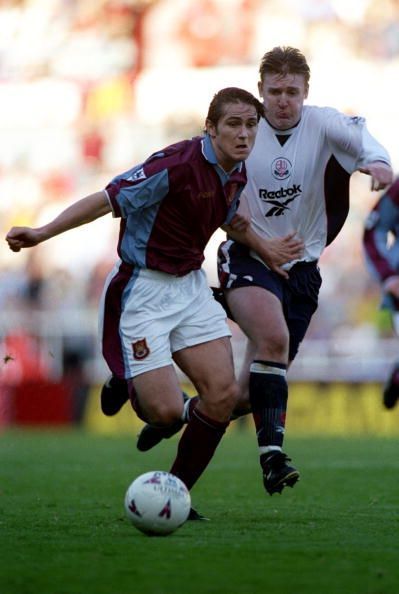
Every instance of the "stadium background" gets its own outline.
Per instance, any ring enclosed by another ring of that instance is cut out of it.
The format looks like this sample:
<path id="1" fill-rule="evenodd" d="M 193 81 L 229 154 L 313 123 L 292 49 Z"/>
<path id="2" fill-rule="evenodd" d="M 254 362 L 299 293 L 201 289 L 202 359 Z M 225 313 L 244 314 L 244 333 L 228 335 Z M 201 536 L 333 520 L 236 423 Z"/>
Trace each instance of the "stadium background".
<path id="1" fill-rule="evenodd" d="M 167 143 L 201 132 L 204 114 L 212 94 L 223 86 L 238 85 L 256 93 L 257 66 L 263 53 L 275 45 L 289 44 L 300 48 L 307 55 L 312 71 L 309 103 L 332 105 L 346 112 L 366 116 L 370 131 L 385 144 L 392 156 L 395 172 L 399 167 L 397 102 L 399 50 L 399 2 L 395 0 L 352 0 L 350 7 L 342 0 L 158 0 L 150 1 L 58 0 L 0 0 L 0 222 L 2 237 L 12 225 L 40 225 L 77 198 L 103 187 L 109 179 Z M 108 217 L 24 253 L 12 254 L 3 243 L 0 256 L 0 426 L 75 423 L 100 432 L 129 431 L 137 422 L 128 407 L 115 419 L 106 419 L 99 414 L 99 386 L 108 375 L 96 343 L 98 301 L 104 277 L 114 261 L 118 224 Z M 301 434 L 399 434 L 398 414 L 382 410 L 380 387 L 398 351 L 388 320 L 378 309 L 379 289 L 365 268 L 361 247 L 362 224 L 377 195 L 370 192 L 368 178 L 356 173 L 352 178 L 352 207 L 346 226 L 334 244 L 326 250 L 320 263 L 323 277 L 320 306 L 290 374 L 292 393 L 288 421 L 289 430 Z M 207 250 L 206 267 L 210 283 L 215 284 L 215 248 L 224 234 L 216 233 Z M 234 325 L 234 350 L 239 367 L 243 337 Z"/>

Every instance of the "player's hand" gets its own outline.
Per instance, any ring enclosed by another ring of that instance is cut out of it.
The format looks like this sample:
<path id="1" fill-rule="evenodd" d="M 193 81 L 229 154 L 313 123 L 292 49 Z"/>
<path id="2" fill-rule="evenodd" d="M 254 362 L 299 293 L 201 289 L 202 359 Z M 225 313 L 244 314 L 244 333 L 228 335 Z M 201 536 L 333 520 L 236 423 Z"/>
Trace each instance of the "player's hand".
<path id="1" fill-rule="evenodd" d="M 382 190 L 392 184 L 393 180 L 393 170 L 388 164 L 377 161 L 371 163 L 367 166 L 359 169 L 360 172 L 365 173 L 371 176 L 371 191 L 377 191 Z"/>
<path id="2" fill-rule="evenodd" d="M 262 252 L 259 254 L 270 269 L 279 274 L 285 278 L 288 278 L 288 273 L 281 268 L 282 265 L 293 260 L 301 258 L 304 250 L 304 242 L 296 237 L 296 231 L 281 238 L 264 239 Z"/>
<path id="3" fill-rule="evenodd" d="M 395 297 L 395 298 L 399 299 L 399 276 L 392 276 L 390 277 L 384 281 L 383 286 L 383 290 L 388 293 L 389 293 Z"/>
<path id="4" fill-rule="evenodd" d="M 244 214 L 236 213 L 231 220 L 230 223 L 231 228 L 235 231 L 240 232 L 245 232 L 248 228 L 250 224 L 250 220 L 249 217 L 242 215 Z"/>
<path id="5" fill-rule="evenodd" d="M 28 227 L 12 227 L 6 236 L 6 240 L 9 246 L 12 251 L 17 252 L 24 248 L 32 247 L 38 244 L 41 240 L 41 236 L 39 230 Z"/>

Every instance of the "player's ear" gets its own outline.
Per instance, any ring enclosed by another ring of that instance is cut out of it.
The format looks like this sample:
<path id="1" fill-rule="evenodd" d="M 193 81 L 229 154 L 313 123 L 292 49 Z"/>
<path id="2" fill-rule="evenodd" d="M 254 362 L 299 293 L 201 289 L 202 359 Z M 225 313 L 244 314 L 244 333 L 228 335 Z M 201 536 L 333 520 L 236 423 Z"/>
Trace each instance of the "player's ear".
<path id="1" fill-rule="evenodd" d="M 208 118 L 207 117 L 205 124 L 205 129 L 211 138 L 215 138 L 216 134 L 216 127 L 212 121 Z"/>
<path id="2" fill-rule="evenodd" d="M 258 83 L 258 92 L 260 97 L 263 98 L 263 92 L 262 83 L 260 80 Z"/>
<path id="3" fill-rule="evenodd" d="M 306 99 L 308 98 L 309 86 L 310 85 L 306 84 L 305 89 L 304 98 Z"/>

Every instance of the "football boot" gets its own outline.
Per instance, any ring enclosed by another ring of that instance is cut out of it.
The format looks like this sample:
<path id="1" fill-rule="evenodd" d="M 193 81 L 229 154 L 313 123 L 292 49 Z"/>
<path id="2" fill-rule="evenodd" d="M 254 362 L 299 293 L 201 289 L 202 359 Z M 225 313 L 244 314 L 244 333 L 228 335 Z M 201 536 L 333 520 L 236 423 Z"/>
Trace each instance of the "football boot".
<path id="1" fill-rule="evenodd" d="M 262 455 L 260 460 L 263 471 L 263 481 L 266 491 L 271 495 L 275 493 L 281 493 L 284 487 L 288 486 L 293 487 L 300 477 L 299 472 L 297 469 L 286 463 L 292 461 L 282 451 L 273 451 Z"/>
<path id="2" fill-rule="evenodd" d="M 119 411 L 129 398 L 128 384 L 126 380 L 123 380 L 111 375 L 102 387 L 100 396 L 102 412 L 107 416 L 113 416 L 119 412 Z"/>

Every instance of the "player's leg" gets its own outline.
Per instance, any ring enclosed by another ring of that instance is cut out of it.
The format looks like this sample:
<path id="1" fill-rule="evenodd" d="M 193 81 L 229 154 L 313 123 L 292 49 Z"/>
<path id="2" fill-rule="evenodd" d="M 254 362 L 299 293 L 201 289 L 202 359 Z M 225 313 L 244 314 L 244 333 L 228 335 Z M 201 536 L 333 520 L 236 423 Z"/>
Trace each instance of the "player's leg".
<path id="1" fill-rule="evenodd" d="M 104 415 L 109 416 L 115 416 L 123 406 L 129 399 L 129 389 L 127 380 L 119 378 L 111 374 L 102 386 L 100 394 L 100 399 L 101 409 Z"/>
<path id="2" fill-rule="evenodd" d="M 133 408 L 135 411 L 135 403 L 137 396 L 134 389 L 133 384 L 129 384 L 128 380 L 121 379 L 111 374 L 102 386 L 100 396 L 101 409 L 104 415 L 109 416 L 114 416 L 119 412 L 126 402 L 130 399 Z M 141 431 L 141 439 L 137 444 L 138 449 L 142 451 L 146 451 L 150 449 L 162 439 L 170 437 L 180 430 L 184 424 L 182 419 L 181 423 L 176 424 L 174 430 L 170 431 L 160 426 L 158 439 L 155 435 Z M 183 403 L 186 403 L 190 397 L 182 391 Z M 158 427 L 154 426 L 155 430 Z"/>
<path id="3" fill-rule="evenodd" d="M 193 297 L 187 312 L 186 319 L 171 333 L 171 346 L 175 362 L 179 367 L 182 356 L 180 352 L 189 347 L 203 344 L 219 338 L 232 335 L 226 323 L 226 315 L 222 307 L 215 300 L 211 291 L 208 286 L 204 271 L 198 271 L 193 277 L 192 293 Z M 170 427 L 157 427 L 152 424 L 147 424 L 142 430 L 138 438 L 137 444 L 138 450 L 145 451 L 157 445 L 162 439 L 170 437 L 179 431 L 184 423 L 188 422 L 199 399 L 198 396 L 189 399 L 184 397 L 184 409 L 181 423 Z"/>
<path id="4" fill-rule="evenodd" d="M 139 417 L 156 427 L 172 427 L 180 423 L 183 411 L 183 400 L 181 396 L 181 390 L 174 366 L 168 366 L 142 373 L 128 382 L 131 390 L 134 389 L 134 408 Z M 196 447 L 187 454 L 188 464 L 192 470 L 197 462 L 197 457 L 195 454 Z M 206 520 L 207 518 L 198 513 L 195 509 L 191 508 L 188 520 Z M 175 472 L 189 488 L 192 477 L 192 471 L 189 476 L 182 472 L 178 474 Z"/>
<path id="5" fill-rule="evenodd" d="M 191 488 L 207 466 L 229 423 L 231 413 L 235 406 L 238 393 L 238 388 L 234 375 L 233 359 L 230 341 L 231 332 L 227 325 L 224 309 L 213 299 L 204 271 L 198 271 L 193 278 L 192 292 L 193 298 L 186 312 L 186 316 L 171 334 L 171 347 L 175 362 L 191 381 L 200 396 L 196 407 L 192 409 L 188 423 L 179 441 L 178 454 L 170 472 L 177 474 Z"/>
<path id="6" fill-rule="evenodd" d="M 281 491 L 286 484 L 292 486 L 299 478 L 299 472 L 288 464 L 289 460 L 282 450 L 284 437 L 288 392 L 286 373 L 288 362 L 289 336 L 281 302 L 277 296 L 261 287 L 249 286 L 227 290 L 227 302 L 237 322 L 252 344 L 246 355 L 253 354 L 249 369 L 249 373 L 243 369 L 241 376 L 243 388 L 246 380 L 245 373 L 249 376 L 249 398 L 256 429 L 261 465 L 263 472 L 265 488 L 270 494 Z"/>
<path id="7" fill-rule="evenodd" d="M 200 395 L 197 406 L 193 409 L 186 427 L 179 441 L 177 456 L 170 471 L 183 480 L 190 490 L 194 485 L 209 463 L 229 423 L 230 416 L 235 406 L 238 394 L 238 387 L 235 380 L 232 354 L 229 338 L 221 338 L 186 348 L 175 353 L 175 360 L 184 373 L 188 376 Z"/>
<path id="8" fill-rule="evenodd" d="M 180 418 L 174 423 L 168 426 L 163 426 L 147 423 L 144 426 L 139 433 L 136 446 L 138 450 L 143 452 L 151 449 L 160 443 L 164 439 L 168 439 L 177 434 L 188 421 L 190 413 L 190 407 L 196 404 L 196 400 L 192 399 L 184 392 L 182 392 L 182 396 L 183 406 L 181 418 Z"/>
<path id="9" fill-rule="evenodd" d="M 191 410 L 186 428 L 179 442 L 177 455 L 170 471 L 177 476 L 191 489 L 207 467 L 228 425 L 231 412 L 235 405 L 238 393 L 238 387 L 235 381 L 231 348 L 229 338 L 221 338 L 175 352 L 175 361 L 188 377 L 201 394 L 201 398 L 196 398 L 197 406 Z M 158 407 L 160 403 L 153 400 L 151 395 L 154 387 L 147 380 L 146 373 L 133 380 L 143 412 L 142 416 L 153 421 L 146 426 L 151 436 L 161 433 L 163 437 L 168 430 L 172 433 L 176 420 L 163 415 Z M 205 518 L 191 509 L 189 520 L 200 520 Z M 147 393 L 149 387 L 148 399 L 143 401 L 141 396 Z M 181 418 L 183 410 L 179 409 L 175 412 Z M 170 423 L 162 430 L 161 423 Z M 195 401 L 190 399 L 190 404 Z"/>
<path id="10" fill-rule="evenodd" d="M 131 380 L 134 390 L 134 407 L 138 415 L 141 419 L 161 427 L 168 427 L 179 421 L 183 412 L 183 402 L 179 382 L 173 365 L 169 365 L 147 371 L 134 376 Z"/>

